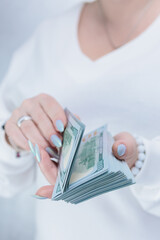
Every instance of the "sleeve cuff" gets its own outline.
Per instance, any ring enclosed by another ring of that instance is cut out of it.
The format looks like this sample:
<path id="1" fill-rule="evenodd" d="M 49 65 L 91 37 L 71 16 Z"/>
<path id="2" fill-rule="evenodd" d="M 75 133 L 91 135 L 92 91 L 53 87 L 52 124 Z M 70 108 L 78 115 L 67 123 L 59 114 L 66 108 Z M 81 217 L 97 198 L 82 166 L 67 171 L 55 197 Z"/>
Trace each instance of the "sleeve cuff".
<path id="1" fill-rule="evenodd" d="M 146 157 L 144 161 L 143 165 L 140 171 L 136 177 L 135 178 L 137 184 L 150 186 L 154 185 L 155 186 L 160 184 L 160 141 L 152 140 L 148 140 L 144 138 L 143 137 L 143 142 L 145 147 Z"/>

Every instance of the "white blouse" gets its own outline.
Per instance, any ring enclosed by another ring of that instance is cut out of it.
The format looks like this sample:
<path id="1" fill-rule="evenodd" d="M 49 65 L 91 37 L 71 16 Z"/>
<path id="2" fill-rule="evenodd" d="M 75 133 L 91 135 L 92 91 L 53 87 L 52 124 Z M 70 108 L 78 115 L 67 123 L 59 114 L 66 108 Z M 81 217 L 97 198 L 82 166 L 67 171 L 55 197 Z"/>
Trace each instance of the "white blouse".
<path id="1" fill-rule="evenodd" d="M 160 236 L 160 30 L 160 16 L 140 36 L 116 50 L 95 61 L 90 60 L 80 49 L 77 37 L 77 26 L 82 6 L 81 4 L 68 11 L 62 16 L 44 22 L 37 30 L 31 39 L 14 54 L 9 70 L 0 88 L 0 120 L 1 126 L 11 115 L 13 110 L 19 106 L 23 100 L 43 92 L 50 94 L 58 100 L 62 106 L 66 106 L 74 113 L 78 114 L 87 127 L 86 131 L 92 130 L 108 122 L 110 132 L 114 135 L 122 131 L 126 131 L 137 134 L 143 137 L 146 150 L 146 159 L 142 169 L 136 178 L 136 184 L 132 186 L 105 194 L 78 205 L 72 205 L 61 201 L 57 202 L 49 200 L 35 200 L 37 204 L 37 240 L 53 239 L 58 240 L 80 240 L 84 239 L 105 240 L 109 237 L 113 240 L 133 240 L 151 239 L 158 240 Z M 12 196 L 20 192 L 36 182 L 38 187 L 48 184 L 30 152 L 24 152 L 20 158 L 16 157 L 16 152 L 5 142 L 3 129 L 0 129 L 0 195 L 6 197 Z"/>

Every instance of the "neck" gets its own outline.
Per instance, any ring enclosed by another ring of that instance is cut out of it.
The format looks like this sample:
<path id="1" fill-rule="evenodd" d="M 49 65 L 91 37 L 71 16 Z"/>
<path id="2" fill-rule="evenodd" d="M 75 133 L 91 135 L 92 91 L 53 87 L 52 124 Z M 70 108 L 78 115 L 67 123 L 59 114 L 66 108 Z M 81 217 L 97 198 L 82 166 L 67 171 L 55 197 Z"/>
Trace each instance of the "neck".
<path id="1" fill-rule="evenodd" d="M 97 5 L 99 8 L 99 12 L 102 17 L 103 17 L 103 21 L 107 22 L 109 24 L 113 27 L 115 26 L 120 27 L 127 23 L 131 25 L 132 25 L 132 21 L 134 23 L 136 18 L 140 15 L 143 10 L 148 3 L 150 1 L 154 1 L 152 0 L 97 0 Z"/>

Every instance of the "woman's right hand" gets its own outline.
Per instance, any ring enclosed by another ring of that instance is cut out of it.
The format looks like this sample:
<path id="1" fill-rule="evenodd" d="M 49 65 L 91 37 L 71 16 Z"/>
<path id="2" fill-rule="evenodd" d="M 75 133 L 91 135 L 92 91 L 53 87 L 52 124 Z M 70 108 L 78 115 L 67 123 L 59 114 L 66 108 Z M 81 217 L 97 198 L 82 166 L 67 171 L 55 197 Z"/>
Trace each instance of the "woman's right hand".
<path id="1" fill-rule="evenodd" d="M 19 108 L 15 109 L 5 125 L 5 132 L 7 137 L 13 141 L 16 146 L 24 150 L 29 150 L 28 140 L 30 140 L 33 144 L 37 144 L 36 143 L 45 149 L 48 147 L 56 147 L 58 148 L 62 146 L 62 138 L 61 133 L 63 132 L 67 122 L 66 116 L 64 111 L 60 104 L 56 101 L 53 97 L 43 93 L 35 97 L 24 100 Z M 25 115 L 29 115 L 32 119 L 31 120 L 23 121 L 19 129 L 17 125 L 17 120 L 21 117 Z"/>

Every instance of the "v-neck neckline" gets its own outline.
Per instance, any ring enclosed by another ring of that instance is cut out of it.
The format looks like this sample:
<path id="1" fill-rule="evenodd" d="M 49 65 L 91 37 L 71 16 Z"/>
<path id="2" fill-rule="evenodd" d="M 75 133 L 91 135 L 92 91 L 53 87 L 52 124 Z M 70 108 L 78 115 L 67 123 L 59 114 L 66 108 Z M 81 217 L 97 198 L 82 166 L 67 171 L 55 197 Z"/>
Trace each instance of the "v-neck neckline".
<path id="1" fill-rule="evenodd" d="M 84 3 L 78 6 L 75 12 L 75 19 L 73 19 L 73 28 L 71 28 L 71 35 L 69 39 L 69 45 L 67 48 L 67 68 L 70 72 L 72 76 L 76 76 L 76 79 L 78 74 L 80 79 L 89 80 L 89 78 L 95 78 L 99 77 L 106 72 L 111 69 L 116 68 L 117 64 L 127 61 L 132 58 L 136 58 L 139 55 L 145 54 L 146 51 L 151 47 L 158 41 L 160 41 L 160 35 L 158 37 L 154 35 L 160 28 L 160 16 L 157 17 L 150 25 L 147 29 L 142 32 L 139 36 L 117 49 L 101 57 L 96 60 L 92 60 L 86 55 L 82 51 L 79 43 L 78 36 L 78 27 L 82 9 L 83 9 Z"/>

